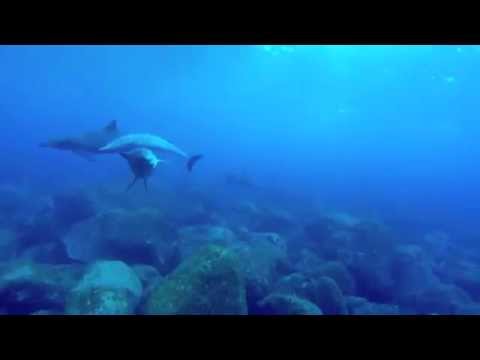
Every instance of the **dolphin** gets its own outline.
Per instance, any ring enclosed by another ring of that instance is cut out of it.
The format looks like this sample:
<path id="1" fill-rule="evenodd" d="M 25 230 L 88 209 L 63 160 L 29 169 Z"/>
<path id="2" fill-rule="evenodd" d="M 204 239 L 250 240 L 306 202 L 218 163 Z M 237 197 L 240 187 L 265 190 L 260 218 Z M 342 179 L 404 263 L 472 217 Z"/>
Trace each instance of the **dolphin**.
<path id="1" fill-rule="evenodd" d="M 187 167 L 188 171 L 192 171 L 193 167 L 197 161 L 201 159 L 204 155 L 196 155 L 190 156 L 173 144 L 158 136 L 146 133 L 137 133 L 120 136 L 99 149 L 100 152 L 107 153 L 123 153 L 139 148 L 146 148 L 154 151 L 158 151 L 164 153 L 171 153 L 187 159 Z"/>
<path id="2" fill-rule="evenodd" d="M 164 160 L 159 159 L 150 149 L 146 148 L 135 148 L 135 149 L 125 152 L 120 153 L 121 156 L 125 158 L 128 162 L 131 169 L 134 175 L 134 179 L 127 187 L 126 191 L 130 190 L 139 178 L 143 178 L 145 189 L 145 191 L 148 191 L 147 182 L 147 178 L 151 176 L 154 170 L 160 162 L 164 162 Z"/>
<path id="3" fill-rule="evenodd" d="M 113 120 L 100 130 L 84 133 L 77 137 L 68 137 L 50 140 L 44 143 L 40 143 L 39 146 L 61 150 L 70 151 L 90 161 L 93 161 L 93 156 L 102 153 L 98 149 L 109 143 L 120 135 L 118 129 L 116 120 Z"/>

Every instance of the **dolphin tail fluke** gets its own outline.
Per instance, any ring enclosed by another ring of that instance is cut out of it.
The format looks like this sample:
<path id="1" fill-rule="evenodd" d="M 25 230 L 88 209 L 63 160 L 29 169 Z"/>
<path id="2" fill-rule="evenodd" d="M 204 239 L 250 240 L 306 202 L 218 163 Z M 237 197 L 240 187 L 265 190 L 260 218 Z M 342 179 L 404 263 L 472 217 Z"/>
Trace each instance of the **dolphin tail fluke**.
<path id="1" fill-rule="evenodd" d="M 131 183 L 127 186 L 126 191 L 127 192 L 133 187 L 138 179 L 136 176 Z"/>
<path id="2" fill-rule="evenodd" d="M 202 158 L 203 158 L 203 155 L 194 155 L 188 159 L 187 166 L 188 171 L 191 172 L 196 163 Z"/>

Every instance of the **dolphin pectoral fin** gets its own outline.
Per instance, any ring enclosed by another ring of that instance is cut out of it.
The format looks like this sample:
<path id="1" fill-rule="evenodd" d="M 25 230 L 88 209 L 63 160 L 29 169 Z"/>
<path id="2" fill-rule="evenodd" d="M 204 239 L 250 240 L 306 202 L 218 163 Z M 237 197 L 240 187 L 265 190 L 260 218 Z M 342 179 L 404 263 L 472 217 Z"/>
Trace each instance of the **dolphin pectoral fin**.
<path id="1" fill-rule="evenodd" d="M 202 158 L 203 158 L 203 155 L 194 155 L 188 159 L 187 166 L 188 171 L 191 172 L 196 163 Z"/>
<path id="2" fill-rule="evenodd" d="M 146 193 L 147 191 L 148 193 L 147 179 L 145 178 L 143 180 Z"/>
<path id="3" fill-rule="evenodd" d="M 133 187 L 136 182 L 138 178 L 136 176 L 131 183 L 127 186 L 126 191 L 127 192 Z"/>
<path id="4" fill-rule="evenodd" d="M 84 151 L 76 150 L 72 150 L 73 153 L 91 162 L 95 162 L 94 155 L 88 152 Z"/>

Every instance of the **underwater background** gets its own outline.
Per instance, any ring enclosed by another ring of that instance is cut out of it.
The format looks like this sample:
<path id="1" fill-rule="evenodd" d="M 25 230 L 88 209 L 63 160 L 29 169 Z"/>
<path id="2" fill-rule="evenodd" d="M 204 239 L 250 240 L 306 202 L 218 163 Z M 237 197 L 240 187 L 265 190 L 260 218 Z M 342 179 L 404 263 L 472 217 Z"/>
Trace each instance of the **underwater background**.
<path id="1" fill-rule="evenodd" d="M 215 45 L 205 46 L 0 46 L 0 292 L 0 314 L 300 314 L 325 315 L 480 314 L 480 204 L 478 160 L 480 156 L 478 110 L 480 87 L 480 46 L 427 45 L 409 46 Z M 203 155 L 190 173 L 179 156 L 157 165 L 146 190 L 141 182 L 125 191 L 133 176 L 126 160 L 117 154 L 83 154 L 39 145 L 48 141 L 106 131 L 115 119 L 119 134 L 148 133 L 163 137 L 189 154 Z"/>

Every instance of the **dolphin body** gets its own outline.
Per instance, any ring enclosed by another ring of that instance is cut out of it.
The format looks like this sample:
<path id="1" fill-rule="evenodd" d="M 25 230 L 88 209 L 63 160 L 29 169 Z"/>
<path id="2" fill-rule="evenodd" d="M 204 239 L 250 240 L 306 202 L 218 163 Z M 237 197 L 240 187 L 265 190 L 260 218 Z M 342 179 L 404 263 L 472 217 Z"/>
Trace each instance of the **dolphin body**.
<path id="1" fill-rule="evenodd" d="M 118 137 L 109 143 L 99 149 L 100 152 L 105 153 L 126 153 L 139 148 L 147 149 L 164 153 L 172 153 L 188 160 L 187 163 L 187 167 L 188 171 L 191 171 L 196 162 L 201 159 L 204 155 L 195 155 L 190 157 L 185 152 L 166 140 L 158 136 L 146 133 L 138 133 L 134 134 L 130 134 Z"/>
<path id="2" fill-rule="evenodd" d="M 160 162 L 164 162 L 164 160 L 159 159 L 150 149 L 146 148 L 135 148 L 135 149 L 125 152 L 119 154 L 126 159 L 129 164 L 130 168 L 134 175 L 134 180 L 127 186 L 126 192 L 132 188 L 139 178 L 143 179 L 145 188 L 145 191 L 148 191 L 147 178 L 152 175 L 154 170 Z"/>
<path id="3" fill-rule="evenodd" d="M 120 136 L 116 120 L 113 120 L 100 130 L 85 133 L 77 137 L 68 137 L 50 140 L 44 143 L 39 144 L 40 146 L 60 150 L 70 151 L 90 161 L 93 161 L 93 156 L 103 153 L 99 149 L 112 141 L 116 138 Z"/>

